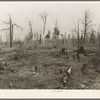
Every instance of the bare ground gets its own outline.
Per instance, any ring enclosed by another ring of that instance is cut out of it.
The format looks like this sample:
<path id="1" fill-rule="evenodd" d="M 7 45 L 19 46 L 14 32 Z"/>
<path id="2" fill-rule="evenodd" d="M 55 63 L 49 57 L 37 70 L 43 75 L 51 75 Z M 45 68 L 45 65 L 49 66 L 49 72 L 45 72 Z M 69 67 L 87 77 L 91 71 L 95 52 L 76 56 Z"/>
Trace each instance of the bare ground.
<path id="1" fill-rule="evenodd" d="M 74 58 L 75 53 L 76 54 L 72 49 L 68 50 L 68 55 L 62 55 L 59 54 L 60 50 L 59 48 L 57 49 L 51 48 L 53 47 L 40 46 L 38 47 L 29 49 L 25 47 L 19 48 L 3 48 L 0 53 L 0 60 L 1 62 L 6 60 L 7 61 L 7 65 L 5 70 L 0 70 L 0 88 L 3 89 L 61 89 L 100 89 L 100 72 L 96 72 L 97 66 L 94 61 L 94 64 L 91 60 L 96 61 L 94 60 L 93 59 L 98 55 L 90 56 L 85 56 L 81 54 L 80 57 L 80 62 L 77 62 L 77 59 Z M 69 79 L 68 84 L 62 86 L 62 79 L 68 66 L 72 67 L 72 70 L 71 75 Z M 83 65 L 84 62 L 88 62 L 88 66 L 86 70 L 85 74 L 83 74 L 81 69 Z M 38 70 L 39 71 L 35 72 L 35 66 L 37 66 Z M 68 56 L 71 58 L 69 61 Z M 88 50 L 88 54 L 90 51 L 92 50 Z M 62 70 L 62 73 L 60 73 L 60 70 Z M 100 66 L 99 63 L 98 66 Z"/>

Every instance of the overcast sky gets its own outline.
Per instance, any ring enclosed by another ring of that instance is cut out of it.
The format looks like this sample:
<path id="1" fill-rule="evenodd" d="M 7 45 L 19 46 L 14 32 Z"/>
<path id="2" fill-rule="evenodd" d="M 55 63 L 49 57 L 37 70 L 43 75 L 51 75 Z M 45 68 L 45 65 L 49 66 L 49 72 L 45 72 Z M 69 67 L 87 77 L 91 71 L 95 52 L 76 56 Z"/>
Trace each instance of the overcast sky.
<path id="1" fill-rule="evenodd" d="M 31 20 L 33 24 L 33 31 L 36 32 L 38 31 L 39 32 L 42 30 L 43 26 L 43 24 L 41 18 L 38 16 L 45 11 L 49 14 L 48 18 L 47 19 L 46 34 L 48 29 L 49 30 L 53 31 L 54 25 L 54 24 L 53 20 L 58 19 L 58 25 L 59 29 L 63 35 L 64 32 L 70 33 L 70 30 L 74 28 L 73 19 L 77 25 L 77 22 L 78 18 L 83 18 L 81 17 L 85 14 L 84 13 L 85 8 L 90 8 L 93 13 L 93 21 L 96 25 L 93 27 L 96 29 L 100 23 L 100 2 L 0 2 L 0 20 L 7 21 L 8 21 L 8 15 L 11 14 L 12 20 L 17 24 L 22 27 L 23 27 L 24 31 L 22 32 L 17 28 L 15 26 L 14 31 L 14 37 L 22 39 L 24 38 L 25 34 L 27 34 L 29 30 L 28 21 Z M 0 29 L 5 28 L 6 28 L 9 26 L 2 24 L 0 21 Z M 3 36 L 4 41 L 5 39 L 5 33 L 7 32 L 0 32 Z"/>

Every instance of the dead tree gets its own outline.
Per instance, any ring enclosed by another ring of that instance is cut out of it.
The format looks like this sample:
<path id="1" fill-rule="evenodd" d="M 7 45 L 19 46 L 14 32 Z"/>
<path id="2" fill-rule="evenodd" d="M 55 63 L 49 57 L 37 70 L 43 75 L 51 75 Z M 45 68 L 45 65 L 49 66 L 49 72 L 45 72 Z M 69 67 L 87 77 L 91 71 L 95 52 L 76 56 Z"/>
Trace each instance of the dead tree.
<path id="1" fill-rule="evenodd" d="M 72 36 L 72 45 L 74 46 L 75 45 L 75 41 L 74 30 L 72 28 L 71 32 Z"/>
<path id="2" fill-rule="evenodd" d="M 40 14 L 40 16 L 43 22 L 43 36 L 45 34 L 45 30 L 47 22 L 48 13 L 47 12 L 43 12 L 45 13 Z M 44 43 L 44 36 L 43 38 L 43 45 Z"/>
<path id="3" fill-rule="evenodd" d="M 41 14 L 40 15 L 41 19 L 42 17 L 43 25 L 43 34 L 45 34 L 45 29 L 47 21 L 48 14 L 49 13 L 45 12 Z"/>
<path id="4" fill-rule="evenodd" d="M 92 17 L 93 19 L 92 14 L 90 10 L 91 9 L 85 9 L 84 17 L 81 19 L 83 20 L 81 20 L 84 27 L 84 43 L 85 43 L 87 35 L 88 35 L 89 29 L 92 23 Z"/>
<path id="5" fill-rule="evenodd" d="M 30 33 L 29 31 L 30 35 L 29 33 L 30 37 L 29 36 L 31 43 L 32 45 L 33 34 L 32 30 L 33 32 L 32 25 L 31 21 L 29 21 Z"/>
<path id="6" fill-rule="evenodd" d="M 77 29 L 75 24 L 74 22 L 75 27 L 74 32 L 76 32 L 77 36 L 77 44 L 78 46 L 77 51 L 77 55 L 78 63 L 80 61 L 79 54 L 80 45 L 80 41 L 79 36 L 80 38 L 79 34 L 79 30 L 80 32 L 79 27 L 79 18 L 78 21 L 78 27 Z"/>
<path id="7" fill-rule="evenodd" d="M 30 33 L 33 34 L 32 29 L 32 25 L 31 21 L 29 21 Z"/>
<path id="8" fill-rule="evenodd" d="M 2 21 L 4 23 L 8 25 L 8 28 L 0 30 L 2 31 L 9 30 L 10 40 L 10 49 L 12 46 L 13 38 L 13 34 L 14 26 L 15 26 L 21 29 L 22 31 L 22 28 L 12 21 L 12 19 L 10 15 L 9 16 L 9 21 L 8 22 Z"/>
<path id="9" fill-rule="evenodd" d="M 79 41 L 79 18 L 78 21 L 78 54 L 77 52 L 78 61 L 79 63 L 79 48 L 80 50 Z"/>
<path id="10" fill-rule="evenodd" d="M 60 34 L 62 38 L 62 45 L 66 44 L 65 43 L 63 34 Z"/>

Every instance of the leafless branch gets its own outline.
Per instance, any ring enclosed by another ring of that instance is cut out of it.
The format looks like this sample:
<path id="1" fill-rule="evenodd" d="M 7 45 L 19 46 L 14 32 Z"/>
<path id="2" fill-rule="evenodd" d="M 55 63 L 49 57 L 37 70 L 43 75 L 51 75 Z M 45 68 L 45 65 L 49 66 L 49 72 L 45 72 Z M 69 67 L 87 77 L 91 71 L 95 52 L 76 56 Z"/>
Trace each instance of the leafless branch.
<path id="1" fill-rule="evenodd" d="M 0 32 L 5 31 L 10 29 L 8 28 L 4 29 L 1 29 Z"/>
<path id="2" fill-rule="evenodd" d="M 21 27 L 15 23 L 13 24 L 12 25 L 17 27 L 21 29 L 21 31 L 23 31 L 22 27 Z"/>
<path id="3" fill-rule="evenodd" d="M 3 24 L 8 24 L 9 26 L 9 22 L 4 21 L 0 20 Z"/>
<path id="4" fill-rule="evenodd" d="M 44 27 L 43 25 L 43 35 L 45 33 L 45 29 L 47 21 L 48 14 L 49 13 L 45 12 L 41 14 L 40 15 L 41 18 L 43 22 Z"/>

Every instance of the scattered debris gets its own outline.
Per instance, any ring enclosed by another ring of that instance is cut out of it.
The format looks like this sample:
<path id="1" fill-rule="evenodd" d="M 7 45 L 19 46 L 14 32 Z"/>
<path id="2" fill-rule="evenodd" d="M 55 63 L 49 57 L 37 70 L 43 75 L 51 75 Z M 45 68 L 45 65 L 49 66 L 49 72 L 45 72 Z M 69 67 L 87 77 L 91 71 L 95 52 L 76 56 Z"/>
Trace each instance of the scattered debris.
<path id="1" fill-rule="evenodd" d="M 64 49 L 62 53 L 60 55 L 56 56 L 55 55 L 59 54 L 59 51 L 61 51 L 61 47 L 60 47 L 49 49 L 46 46 L 46 51 L 44 45 L 43 47 L 39 47 L 39 44 L 37 49 L 28 50 L 30 49 L 22 49 L 24 48 L 24 47 L 12 50 L 13 51 L 9 50 L 9 53 L 6 49 L 6 54 L 3 50 L 3 53 L 0 53 L 0 58 L 1 56 L 0 63 L 0 67 L 3 66 L 3 68 L 4 69 L 0 70 L 0 78 L 2 81 L 2 83 L 0 85 L 2 84 L 1 88 L 6 88 L 17 89 L 21 88 L 20 89 L 26 88 L 31 89 L 35 88 L 38 89 L 42 88 L 59 89 L 90 89 L 89 83 L 92 87 L 92 84 L 96 83 L 96 79 L 94 78 L 99 77 L 96 75 L 99 75 L 99 66 L 100 64 L 96 64 L 100 62 L 98 61 L 97 58 L 93 59 L 93 61 L 91 61 L 91 59 L 98 55 L 89 56 L 86 57 L 82 54 L 80 54 L 80 62 L 77 62 L 76 59 L 76 52 L 73 52 L 73 48 L 72 50 L 67 50 L 68 52 L 66 53 L 66 49 Z M 4 58 L 6 58 L 7 56 L 7 62 L 3 63 Z M 83 73 L 88 74 L 87 76 L 82 74 Z M 86 67 L 84 67 L 85 65 L 84 61 L 85 63 L 86 61 Z M 9 80 L 10 84 L 9 82 L 7 86 L 7 82 Z M 92 80 L 91 82 L 87 82 L 90 80 Z M 92 63 L 93 63 L 93 65 L 89 64 Z M 98 56 L 98 58 L 99 59 L 100 57 Z M 29 46 L 25 47 L 27 48 Z M 94 89 L 95 87 L 95 86 L 93 87 Z M 13 59 L 8 59 L 11 58 Z M 95 61 L 94 63 L 92 62 Z M 95 64 L 95 68 L 94 66 Z"/>
<path id="2" fill-rule="evenodd" d="M 70 76 L 71 71 L 71 67 L 68 67 L 67 71 L 66 69 L 66 74 L 63 78 L 63 85 L 67 84 Z"/>
<path id="3" fill-rule="evenodd" d="M 67 72 L 66 72 L 68 76 L 70 76 L 71 70 L 73 68 L 69 67 L 68 66 Z"/>
<path id="4" fill-rule="evenodd" d="M 63 77 L 63 85 L 67 84 L 68 82 L 68 76 L 67 75 Z"/>

